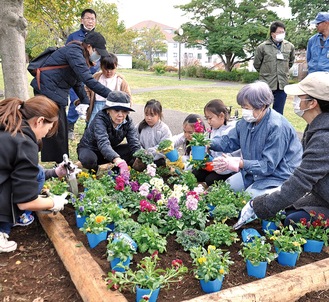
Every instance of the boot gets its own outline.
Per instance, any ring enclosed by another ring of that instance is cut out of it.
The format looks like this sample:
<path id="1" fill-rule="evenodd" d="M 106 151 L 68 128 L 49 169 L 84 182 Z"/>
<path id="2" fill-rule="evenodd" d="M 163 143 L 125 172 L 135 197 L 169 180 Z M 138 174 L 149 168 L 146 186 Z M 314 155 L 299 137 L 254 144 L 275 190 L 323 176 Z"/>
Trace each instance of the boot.
<path id="1" fill-rule="evenodd" d="M 6 233 L 0 232 L 0 253 L 3 252 L 8 252 L 15 251 L 17 247 L 17 243 L 13 241 L 8 241 L 9 236 Z"/>
<path id="2" fill-rule="evenodd" d="M 68 139 L 73 140 L 75 139 L 74 130 L 74 124 L 68 124 Z"/>

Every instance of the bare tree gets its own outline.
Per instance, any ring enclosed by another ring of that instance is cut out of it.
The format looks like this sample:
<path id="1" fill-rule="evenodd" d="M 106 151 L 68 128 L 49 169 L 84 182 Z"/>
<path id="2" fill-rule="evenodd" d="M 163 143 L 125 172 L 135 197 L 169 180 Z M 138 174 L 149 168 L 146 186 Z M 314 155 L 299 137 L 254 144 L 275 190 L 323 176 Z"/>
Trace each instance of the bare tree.
<path id="1" fill-rule="evenodd" d="M 23 15 L 23 0 L 0 0 L 0 15 L 2 16 L 0 20 L 0 53 L 2 60 L 2 66 L 4 79 L 5 97 L 18 97 L 23 100 L 28 99 L 28 90 L 27 77 L 25 53 L 25 41 L 27 22 Z"/>

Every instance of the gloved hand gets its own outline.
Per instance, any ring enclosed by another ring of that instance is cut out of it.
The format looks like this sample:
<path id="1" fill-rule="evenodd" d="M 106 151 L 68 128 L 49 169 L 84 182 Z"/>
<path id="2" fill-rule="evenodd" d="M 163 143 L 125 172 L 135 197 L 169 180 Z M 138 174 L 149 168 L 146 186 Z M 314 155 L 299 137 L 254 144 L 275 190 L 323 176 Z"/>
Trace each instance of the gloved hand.
<path id="1" fill-rule="evenodd" d="M 129 171 L 127 163 L 123 160 L 118 164 L 116 165 L 119 167 L 120 171 L 120 175 L 129 174 Z"/>
<path id="2" fill-rule="evenodd" d="M 79 105 L 75 107 L 75 109 L 79 115 L 80 118 L 85 120 L 86 118 L 87 110 L 89 106 L 88 104 L 79 104 Z"/>
<path id="3" fill-rule="evenodd" d="M 252 206 L 253 200 L 250 200 L 243 208 L 241 211 L 240 216 L 237 223 L 233 225 L 233 229 L 238 229 L 243 225 L 248 223 L 254 220 L 255 219 L 257 219 L 257 215 L 255 213 L 253 209 L 253 204 Z"/>
<path id="4" fill-rule="evenodd" d="M 63 193 L 62 195 L 52 195 L 51 197 L 54 203 L 54 206 L 49 210 L 52 211 L 54 213 L 56 213 L 64 209 L 64 204 L 65 206 L 68 202 L 67 198 L 66 200 L 67 193 Z"/>
<path id="5" fill-rule="evenodd" d="M 239 166 L 241 158 L 239 157 L 233 157 L 226 154 L 222 154 L 224 155 L 218 157 L 213 160 L 213 164 L 214 170 L 216 173 L 221 173 L 227 170 L 231 170 L 232 171 L 237 172 L 240 170 Z"/>

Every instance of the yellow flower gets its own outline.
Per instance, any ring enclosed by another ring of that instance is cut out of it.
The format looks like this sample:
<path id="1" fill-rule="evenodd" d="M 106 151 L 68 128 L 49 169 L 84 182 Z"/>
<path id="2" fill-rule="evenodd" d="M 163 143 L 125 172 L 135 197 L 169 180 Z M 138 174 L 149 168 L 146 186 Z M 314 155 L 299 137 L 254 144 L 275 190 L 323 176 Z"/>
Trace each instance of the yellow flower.
<path id="1" fill-rule="evenodd" d="M 209 245 L 208 248 L 208 254 L 210 254 L 211 250 L 216 250 L 216 247 L 212 245 Z"/>
<path id="2" fill-rule="evenodd" d="M 220 268 L 219 271 L 220 274 L 224 274 L 225 272 L 226 271 L 222 268 Z"/>
<path id="3" fill-rule="evenodd" d="M 91 230 L 89 226 L 86 230 L 86 232 L 91 232 Z"/>
<path id="4" fill-rule="evenodd" d="M 203 265 L 202 264 L 206 262 L 206 257 L 201 257 L 196 260 L 200 263 L 199 264 Z"/>
<path id="5" fill-rule="evenodd" d="M 300 243 L 295 241 L 294 243 L 293 241 L 293 245 L 297 247 L 301 246 L 300 245 Z"/>
<path id="6" fill-rule="evenodd" d="M 103 216 L 96 216 L 95 218 L 95 222 L 98 223 L 102 223 L 106 218 Z"/>
<path id="7" fill-rule="evenodd" d="M 273 235 L 280 235 L 280 230 L 274 230 L 273 233 Z"/>

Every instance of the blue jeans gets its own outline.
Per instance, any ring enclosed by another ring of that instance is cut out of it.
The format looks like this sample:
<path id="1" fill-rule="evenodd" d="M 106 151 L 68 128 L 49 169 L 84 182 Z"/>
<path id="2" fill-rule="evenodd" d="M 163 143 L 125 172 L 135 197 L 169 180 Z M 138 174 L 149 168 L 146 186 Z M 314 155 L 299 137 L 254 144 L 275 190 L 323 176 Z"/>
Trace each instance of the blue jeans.
<path id="1" fill-rule="evenodd" d="M 69 95 L 70 97 L 70 99 L 69 110 L 68 108 L 67 118 L 68 124 L 75 124 L 77 121 L 79 117 L 79 115 L 76 110 L 75 108 L 74 101 L 79 98 L 71 87 Z"/>
<path id="2" fill-rule="evenodd" d="M 44 170 L 42 166 L 38 165 L 39 169 L 39 172 L 37 176 L 38 186 L 38 190 L 40 193 L 42 189 L 45 181 L 45 174 Z M 9 235 L 12 227 L 13 225 L 13 223 L 5 222 L 0 222 L 0 232 L 5 233 Z M 26 216 L 27 215 L 29 215 L 33 212 L 31 211 L 25 211 Z"/>
<path id="3" fill-rule="evenodd" d="M 275 110 L 279 113 L 283 115 L 284 108 L 286 100 L 287 94 L 283 91 L 285 90 L 274 90 L 276 91 L 272 91 L 274 97 L 273 108 Z"/>

